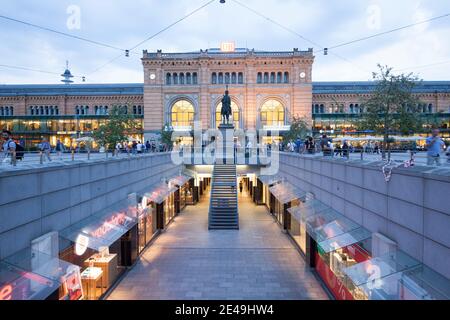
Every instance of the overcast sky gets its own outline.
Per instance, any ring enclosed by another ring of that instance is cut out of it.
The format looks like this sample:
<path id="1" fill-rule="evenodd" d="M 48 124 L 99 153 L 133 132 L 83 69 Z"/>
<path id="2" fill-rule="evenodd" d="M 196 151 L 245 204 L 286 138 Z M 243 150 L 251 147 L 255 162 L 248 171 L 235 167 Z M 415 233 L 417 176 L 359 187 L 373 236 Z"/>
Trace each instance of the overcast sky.
<path id="1" fill-rule="evenodd" d="M 98 68 L 119 55 L 120 51 L 94 45 L 9 21 L 0 19 L 0 65 L 11 65 L 60 73 L 64 71 L 65 61 L 70 60 L 70 69 L 74 75 L 87 77 L 87 83 L 143 82 L 143 74 L 140 60 L 143 50 L 173 52 L 195 51 L 218 46 L 222 41 L 234 41 L 238 47 L 245 47 L 263 50 L 291 50 L 295 47 L 302 49 L 328 47 L 423 20 L 450 12 L 450 0 L 370 0 L 238 0 L 280 23 L 315 43 L 314 45 L 258 16 L 230 0 L 222 5 L 218 0 L 169 30 L 142 45 L 128 59 L 124 56 L 93 73 Z M 0 14 L 125 49 L 132 47 L 203 4 L 208 0 L 38 0 L 1 0 Z M 378 63 L 389 65 L 403 72 L 410 71 L 416 73 L 425 80 L 450 80 L 450 16 L 439 20 L 333 50 L 326 56 L 317 52 L 313 72 L 313 81 L 334 81 L 369 80 Z M 17 70 L 0 67 L 0 83 L 59 83 L 60 77 L 56 75 Z"/>

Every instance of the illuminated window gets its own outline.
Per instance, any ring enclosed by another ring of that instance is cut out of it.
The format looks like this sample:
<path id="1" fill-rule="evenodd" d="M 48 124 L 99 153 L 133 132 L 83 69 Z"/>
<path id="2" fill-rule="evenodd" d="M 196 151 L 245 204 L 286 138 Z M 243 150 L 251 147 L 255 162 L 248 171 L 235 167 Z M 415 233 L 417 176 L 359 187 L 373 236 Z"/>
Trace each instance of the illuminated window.
<path id="1" fill-rule="evenodd" d="M 265 102 L 261 109 L 261 114 L 260 112 L 261 120 L 261 126 L 283 126 L 285 123 L 284 118 L 285 120 L 285 113 L 283 105 L 279 101 L 275 100 L 270 100 Z"/>
<path id="2" fill-rule="evenodd" d="M 194 122 L 194 118 L 195 112 L 194 106 L 189 101 L 185 100 L 179 100 L 173 105 L 171 113 L 172 125 L 174 127 L 189 126 L 193 126 Z"/>
<path id="3" fill-rule="evenodd" d="M 235 102 L 232 101 L 231 103 L 232 113 L 232 118 L 235 129 L 239 129 L 239 122 L 240 120 L 239 109 Z M 216 109 L 216 128 L 218 128 L 221 123 L 222 119 L 221 115 L 222 103 L 219 103 Z"/>

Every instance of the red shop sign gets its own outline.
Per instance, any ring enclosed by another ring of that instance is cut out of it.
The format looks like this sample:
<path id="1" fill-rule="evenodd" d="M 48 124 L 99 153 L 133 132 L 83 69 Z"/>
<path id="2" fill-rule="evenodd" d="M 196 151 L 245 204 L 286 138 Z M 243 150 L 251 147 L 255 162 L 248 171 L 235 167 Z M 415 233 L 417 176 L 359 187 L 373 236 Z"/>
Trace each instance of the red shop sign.
<path id="1" fill-rule="evenodd" d="M 316 270 L 323 280 L 328 288 L 332 293 L 334 297 L 338 300 L 354 300 L 352 295 L 342 282 L 338 279 L 334 273 L 322 259 L 317 251 L 315 252 Z"/>

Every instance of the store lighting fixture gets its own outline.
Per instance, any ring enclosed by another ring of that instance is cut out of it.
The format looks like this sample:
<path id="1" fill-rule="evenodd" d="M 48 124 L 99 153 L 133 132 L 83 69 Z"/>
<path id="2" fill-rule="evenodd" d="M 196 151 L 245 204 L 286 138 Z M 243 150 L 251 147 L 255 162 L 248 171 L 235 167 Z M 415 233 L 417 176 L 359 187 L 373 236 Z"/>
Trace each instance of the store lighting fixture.
<path id="1" fill-rule="evenodd" d="M 75 245 L 75 254 L 79 256 L 82 256 L 86 251 L 88 247 L 89 242 L 89 238 L 87 236 L 80 234 L 79 234 L 76 240 Z"/>

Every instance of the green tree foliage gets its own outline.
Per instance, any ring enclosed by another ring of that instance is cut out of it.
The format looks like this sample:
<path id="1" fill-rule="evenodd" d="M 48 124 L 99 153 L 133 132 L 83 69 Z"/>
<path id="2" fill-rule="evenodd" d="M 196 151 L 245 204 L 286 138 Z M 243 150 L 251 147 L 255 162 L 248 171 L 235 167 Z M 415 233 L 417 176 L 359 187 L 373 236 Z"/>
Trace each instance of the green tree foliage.
<path id="1" fill-rule="evenodd" d="M 165 144 L 168 148 L 170 150 L 172 149 L 173 143 L 172 139 L 173 129 L 170 125 L 171 124 L 165 124 L 161 130 L 161 143 Z"/>
<path id="2" fill-rule="evenodd" d="M 373 130 L 375 133 L 383 135 L 384 139 L 383 158 L 385 157 L 385 150 L 389 148 L 391 140 L 389 136 L 393 133 L 407 134 L 421 130 L 422 124 L 419 107 L 420 102 L 417 96 L 413 94 L 413 90 L 420 80 L 413 74 L 406 74 L 395 75 L 390 67 L 378 65 L 380 71 L 373 73 L 373 79 L 377 83 L 375 89 L 369 98 L 363 101 L 364 111 L 361 119 L 358 124 L 359 130 Z"/>
<path id="3" fill-rule="evenodd" d="M 93 132 L 93 137 L 99 145 L 104 147 L 108 150 L 113 149 L 117 143 L 121 142 L 128 141 L 129 134 L 135 132 L 137 129 L 137 125 L 135 121 L 134 116 L 128 113 L 125 109 L 123 105 L 114 105 L 110 110 L 108 120 L 105 124 L 100 125 L 98 129 Z M 130 107 L 128 104 L 128 111 Z"/>
<path id="4" fill-rule="evenodd" d="M 284 135 L 284 140 L 285 142 L 294 141 L 299 138 L 302 139 L 306 138 L 306 137 L 311 131 L 311 127 L 306 119 L 305 119 L 301 117 L 293 116 L 291 122 L 290 130 Z"/>

